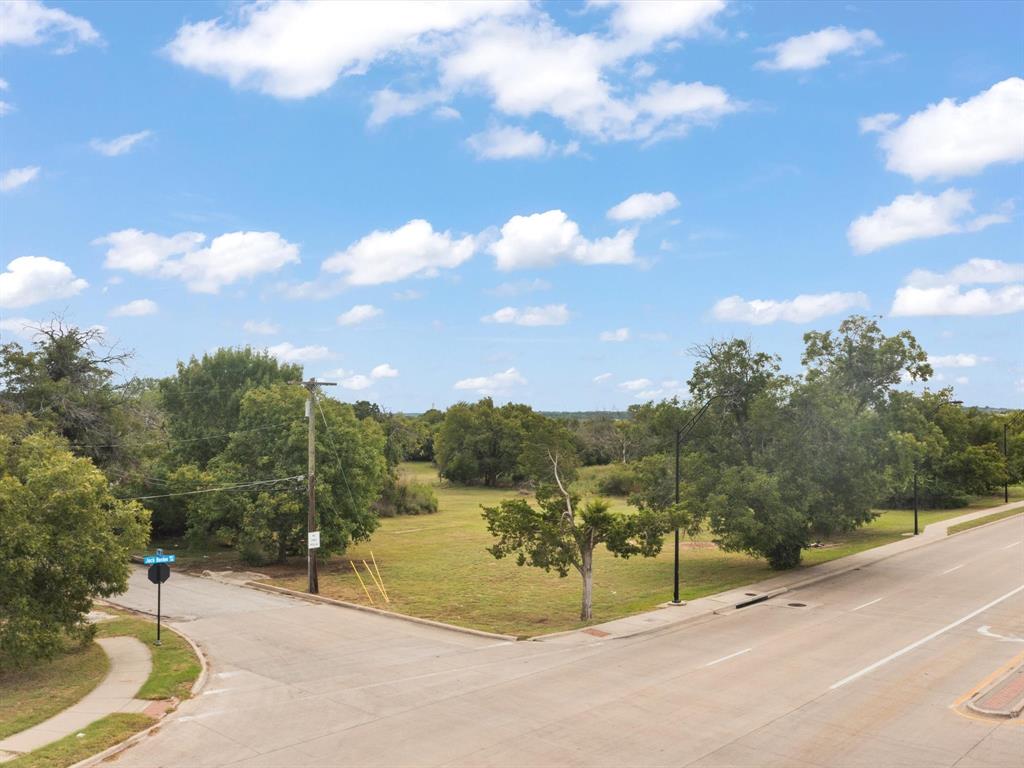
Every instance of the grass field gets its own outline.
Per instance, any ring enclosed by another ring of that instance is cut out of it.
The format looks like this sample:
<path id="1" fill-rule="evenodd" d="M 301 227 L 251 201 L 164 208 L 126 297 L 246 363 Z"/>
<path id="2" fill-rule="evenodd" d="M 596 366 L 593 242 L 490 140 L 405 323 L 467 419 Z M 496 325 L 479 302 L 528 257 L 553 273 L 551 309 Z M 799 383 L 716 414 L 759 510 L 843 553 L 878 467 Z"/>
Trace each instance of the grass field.
<path id="1" fill-rule="evenodd" d="M 108 658 L 97 644 L 91 643 L 83 649 L 72 649 L 56 659 L 20 673 L 0 676 L 0 737 L 15 733 L 44 720 L 77 701 L 100 682 L 109 668 Z M 154 646 L 156 627 L 153 621 L 107 606 L 101 606 L 99 610 L 117 617 L 97 625 L 97 637 L 134 636 L 147 645 L 152 655 L 151 674 L 135 696 L 145 699 L 189 698 L 191 688 L 202 667 L 186 640 L 171 631 L 161 632 L 162 646 Z M 149 716 L 135 714 L 113 714 L 96 721 L 80 731 L 83 735 L 73 734 L 4 764 L 6 768 L 60 768 L 71 765 L 123 740 L 155 723 Z"/>
<path id="2" fill-rule="evenodd" d="M 370 604 L 351 568 L 350 559 L 362 569 L 361 559 L 370 560 L 371 550 L 379 566 L 392 603 L 386 606 L 364 570 L 363 575 L 377 607 L 484 630 L 528 636 L 578 627 L 580 580 L 575 573 L 564 579 L 534 568 L 518 567 L 513 559 L 496 560 L 485 550 L 492 542 L 480 515 L 480 505 L 491 505 L 514 494 L 515 490 L 457 487 L 440 483 L 432 465 L 408 463 L 401 468 L 405 477 L 434 485 L 440 508 L 438 515 L 384 519 L 371 542 L 353 547 L 345 558 L 333 558 L 320 573 L 321 593 L 351 602 Z M 667 538 L 666 547 L 658 558 L 621 560 L 600 549 L 594 561 L 594 623 L 649 609 L 671 598 L 673 548 Z M 684 543 L 681 572 L 682 598 L 687 600 L 761 580 L 774 574 L 763 561 L 741 554 L 718 551 L 706 535 Z M 878 519 L 863 528 L 803 553 L 805 567 L 894 541 L 913 530 L 911 511 L 884 511 Z M 969 508 L 921 511 L 921 526 L 1001 502 L 994 498 L 975 500 Z M 304 566 L 268 569 L 276 585 L 305 590 Z M 616 507 L 625 508 L 624 499 L 615 499 Z"/>
<path id="3" fill-rule="evenodd" d="M 951 526 L 947 529 L 947 535 L 951 535 L 983 525 L 984 525 L 1016 515 L 1024 514 L 1024 510 L 1018 509 L 1013 509 L 980 517 L 970 521 Z"/>

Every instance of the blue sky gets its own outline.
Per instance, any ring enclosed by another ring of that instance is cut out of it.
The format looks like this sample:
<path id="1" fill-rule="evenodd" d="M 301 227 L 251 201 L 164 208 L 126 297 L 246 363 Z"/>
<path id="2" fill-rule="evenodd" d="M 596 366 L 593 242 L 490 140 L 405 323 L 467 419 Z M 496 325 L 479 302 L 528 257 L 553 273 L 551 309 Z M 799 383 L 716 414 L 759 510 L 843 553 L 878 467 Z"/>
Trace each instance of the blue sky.
<path id="1" fill-rule="evenodd" d="M 1024 5 L 1012 3 L 419 4 L 54 3 L 18 2 L 0 5 L 0 268 L 0 327 L 4 340 L 25 340 L 24 324 L 60 313 L 76 324 L 105 326 L 109 339 L 134 350 L 133 373 L 165 376 L 179 359 L 224 345 L 253 344 L 344 384 L 331 394 L 413 411 L 489 394 L 546 409 L 606 409 L 685 392 L 693 343 L 736 335 L 783 356 L 785 370 L 798 371 L 803 332 L 834 327 L 851 311 L 882 315 L 886 330 L 911 329 L 933 357 L 938 380 L 971 405 L 1024 405 L 1022 203 L 1024 88 L 1020 34 Z"/>

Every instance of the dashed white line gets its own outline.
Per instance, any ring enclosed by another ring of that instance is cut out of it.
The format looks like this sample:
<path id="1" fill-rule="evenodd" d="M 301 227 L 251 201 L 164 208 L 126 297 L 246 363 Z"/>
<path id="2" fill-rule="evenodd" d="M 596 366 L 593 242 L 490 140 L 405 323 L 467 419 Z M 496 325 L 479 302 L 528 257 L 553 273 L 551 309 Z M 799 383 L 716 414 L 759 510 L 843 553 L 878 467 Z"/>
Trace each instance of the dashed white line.
<path id="1" fill-rule="evenodd" d="M 843 686 L 905 654 L 951 630 L 1020 592 L 1024 590 L 1024 583 L 1016 588 L 950 624 L 870 665 L 846 677 L 830 686 L 830 691 Z"/>
<path id="2" fill-rule="evenodd" d="M 960 569 L 960 568 L 964 567 L 964 563 L 959 565 L 955 566 L 945 571 L 943 571 L 941 575 L 945 575 L 953 572 Z"/>
<path id="3" fill-rule="evenodd" d="M 703 666 L 705 667 L 710 667 L 730 659 L 746 653 L 752 650 L 752 648 L 747 648 L 728 655 L 715 660 L 708 663 Z"/>
<path id="4" fill-rule="evenodd" d="M 1018 542 L 1014 542 L 1008 545 L 1001 548 L 999 549 L 1004 550 L 1009 549 L 1014 547 L 1017 546 L 1023 542 L 1019 541 Z"/>
<path id="5" fill-rule="evenodd" d="M 852 611 L 856 611 L 874 604 L 884 599 L 884 597 L 880 597 L 860 605 L 852 609 Z"/>

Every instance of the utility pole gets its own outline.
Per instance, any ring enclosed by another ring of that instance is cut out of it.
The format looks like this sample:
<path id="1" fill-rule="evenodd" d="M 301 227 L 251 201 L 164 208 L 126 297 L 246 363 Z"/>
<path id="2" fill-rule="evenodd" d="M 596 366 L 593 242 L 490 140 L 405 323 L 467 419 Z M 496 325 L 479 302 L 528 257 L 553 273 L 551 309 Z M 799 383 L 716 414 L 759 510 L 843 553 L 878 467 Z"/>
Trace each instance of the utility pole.
<path id="1" fill-rule="evenodd" d="M 308 478 L 307 493 L 308 497 L 307 548 L 308 592 L 313 595 L 319 593 L 316 552 L 319 547 L 319 531 L 316 518 L 316 506 L 315 483 L 316 476 L 315 431 L 317 405 L 316 400 L 317 388 L 321 386 L 335 386 L 337 383 L 317 381 L 315 377 L 305 382 L 298 382 L 307 389 L 306 414 L 308 422 Z"/>

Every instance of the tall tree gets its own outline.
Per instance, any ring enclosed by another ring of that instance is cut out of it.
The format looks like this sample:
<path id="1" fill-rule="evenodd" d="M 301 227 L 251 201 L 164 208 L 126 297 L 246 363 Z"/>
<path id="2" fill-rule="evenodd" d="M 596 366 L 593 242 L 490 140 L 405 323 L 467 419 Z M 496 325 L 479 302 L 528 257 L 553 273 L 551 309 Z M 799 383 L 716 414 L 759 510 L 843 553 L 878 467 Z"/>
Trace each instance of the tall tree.
<path id="1" fill-rule="evenodd" d="M 532 416 L 532 410 L 527 406 L 510 404 L 497 408 L 491 398 L 487 397 L 474 404 L 459 403 L 449 408 L 435 438 L 435 457 L 441 476 L 452 481 L 467 484 L 481 483 L 490 487 L 513 481 L 519 477 L 519 459 L 523 448 L 524 422 Z"/>

